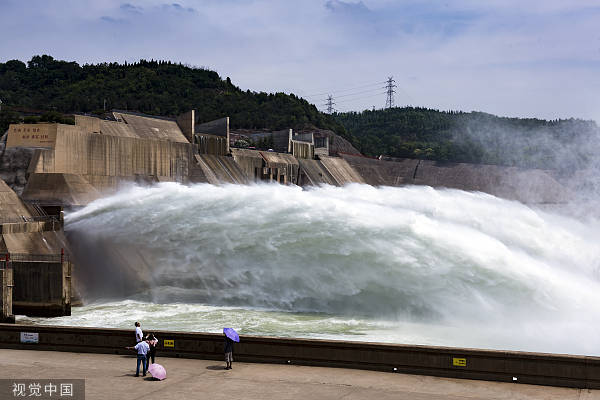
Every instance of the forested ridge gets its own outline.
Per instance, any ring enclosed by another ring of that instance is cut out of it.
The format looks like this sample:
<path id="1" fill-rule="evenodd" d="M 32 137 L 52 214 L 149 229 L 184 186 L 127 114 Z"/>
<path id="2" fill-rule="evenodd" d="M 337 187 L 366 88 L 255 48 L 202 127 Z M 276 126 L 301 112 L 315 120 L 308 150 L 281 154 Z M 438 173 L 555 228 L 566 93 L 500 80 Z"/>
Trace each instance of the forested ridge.
<path id="1" fill-rule="evenodd" d="M 351 141 L 344 128 L 329 115 L 319 112 L 315 106 L 293 94 L 244 91 L 232 83 L 230 78 L 222 79 L 217 72 L 201 68 L 195 68 L 168 61 L 141 60 L 135 63 L 107 63 L 79 65 L 75 62 L 56 60 L 49 55 L 35 56 L 26 64 L 18 60 L 11 60 L 0 64 L 0 96 L 5 109 L 12 107 L 54 111 L 64 113 L 94 113 L 101 114 L 104 110 L 119 109 L 135 111 L 154 115 L 175 116 L 195 108 L 198 121 L 209 121 L 229 115 L 231 128 L 273 129 L 317 127 L 331 130 Z M 17 117 L 12 114 L 3 116 L 1 123 Z"/>
<path id="2" fill-rule="evenodd" d="M 0 133 L 5 131 L 9 123 L 23 121 L 27 110 L 47 111 L 37 120 L 73 123 L 65 114 L 74 113 L 104 114 L 104 110 L 121 109 L 172 117 L 195 108 L 199 122 L 230 116 L 231 128 L 261 129 L 312 128 L 329 129 L 347 139 L 365 155 L 417 158 L 443 161 L 481 163 L 565 170 L 577 169 L 589 163 L 600 150 L 599 131 L 595 122 L 575 119 L 549 121 L 545 120 L 499 117 L 481 112 L 444 111 L 411 107 L 329 114 L 323 113 L 307 101 L 292 94 L 245 91 L 234 85 L 229 78 L 222 79 L 217 72 L 166 61 L 142 60 L 135 63 L 106 63 L 81 65 L 44 55 L 33 57 L 27 64 L 15 59 L 0 64 L 0 99 L 3 103 L 0 115 Z"/>
<path id="3" fill-rule="evenodd" d="M 577 168 L 588 163 L 598 149 L 600 132 L 595 122 L 576 119 L 549 120 L 499 117 L 481 112 L 442 111 L 424 108 L 405 107 L 359 112 L 338 113 L 333 115 L 358 141 L 359 148 L 364 154 L 373 156 L 382 155 L 459 162 L 479 163 L 563 170 Z"/>

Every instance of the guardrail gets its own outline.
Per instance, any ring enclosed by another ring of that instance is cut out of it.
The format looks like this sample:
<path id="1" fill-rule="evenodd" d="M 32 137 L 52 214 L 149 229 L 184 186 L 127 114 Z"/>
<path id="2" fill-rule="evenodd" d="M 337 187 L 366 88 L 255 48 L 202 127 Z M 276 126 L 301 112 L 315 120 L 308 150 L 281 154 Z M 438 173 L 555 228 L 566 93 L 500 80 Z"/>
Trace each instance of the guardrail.
<path id="1" fill-rule="evenodd" d="M 63 250 L 65 249 L 61 249 L 61 253 L 55 254 L 40 254 L 18 253 L 10 253 L 0 254 L 0 267 L 6 267 L 7 262 L 9 264 L 12 262 L 37 262 L 58 263 L 67 262 L 71 261 L 70 255 Z"/>
<path id="2" fill-rule="evenodd" d="M 59 219 L 53 216 L 49 216 L 26 216 L 6 218 L 0 218 L 0 224 L 20 223 L 31 222 L 53 222 L 57 224 L 60 223 Z"/>
<path id="3" fill-rule="evenodd" d="M 274 363 L 361 369 L 435 376 L 581 388 L 600 389 L 600 357 L 593 357 L 440 347 L 281 338 L 246 336 L 241 335 L 241 343 L 235 345 L 235 357 L 237 361 L 248 362 Z M 119 354 L 131 354 L 123 348 L 134 343 L 134 330 L 0 324 L 0 348 Z M 160 341 L 157 356 L 211 359 L 223 359 L 223 336 L 218 334 L 173 332 L 152 330 Z M 35 337 L 34 343 L 24 343 L 23 337 Z"/>

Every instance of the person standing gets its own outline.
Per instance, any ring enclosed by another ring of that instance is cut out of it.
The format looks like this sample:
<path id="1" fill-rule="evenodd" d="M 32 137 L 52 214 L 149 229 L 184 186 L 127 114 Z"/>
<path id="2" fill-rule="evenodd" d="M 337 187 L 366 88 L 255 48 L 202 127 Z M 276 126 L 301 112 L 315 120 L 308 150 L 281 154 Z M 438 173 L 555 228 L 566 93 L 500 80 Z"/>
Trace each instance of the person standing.
<path id="1" fill-rule="evenodd" d="M 135 322 L 136 343 L 138 343 L 142 341 L 143 339 L 143 333 L 140 324 L 140 322 Z"/>
<path id="2" fill-rule="evenodd" d="M 146 360 L 147 355 L 150 349 L 149 344 L 145 341 L 142 340 L 133 347 L 126 347 L 126 349 L 137 350 L 137 358 L 136 377 L 139 377 L 140 363 L 142 364 L 143 370 L 143 376 L 146 376 L 147 367 Z"/>
<path id="3" fill-rule="evenodd" d="M 224 348 L 226 367 L 224 368 L 229 370 L 232 369 L 232 363 L 233 359 L 232 357 L 234 341 L 224 334 Z"/>
<path id="4" fill-rule="evenodd" d="M 158 343 L 158 339 L 152 334 L 154 333 L 150 333 L 146 338 L 147 342 L 149 345 L 149 352 L 146 357 L 146 369 L 148 369 L 149 365 L 149 364 L 153 364 L 155 361 L 156 347 Z"/>

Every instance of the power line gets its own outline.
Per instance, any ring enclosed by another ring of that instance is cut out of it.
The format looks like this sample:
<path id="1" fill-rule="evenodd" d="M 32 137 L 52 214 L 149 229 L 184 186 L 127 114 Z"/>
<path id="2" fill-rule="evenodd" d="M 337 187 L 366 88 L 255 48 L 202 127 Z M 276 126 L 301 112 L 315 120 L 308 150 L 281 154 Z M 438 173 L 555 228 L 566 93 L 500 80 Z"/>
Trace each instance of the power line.
<path id="1" fill-rule="evenodd" d="M 350 102 L 354 102 L 362 99 L 366 99 L 376 97 L 383 95 L 387 95 L 385 94 L 388 92 L 380 90 L 373 94 L 369 95 L 357 95 L 359 96 L 354 95 L 354 96 L 337 101 L 333 104 L 345 103 Z M 328 98 L 322 100 L 325 102 L 324 105 L 325 107 L 327 104 Z M 332 97 L 332 101 L 334 99 L 333 95 Z"/>
<path id="2" fill-rule="evenodd" d="M 338 93 L 342 93 L 354 90 L 372 86 L 379 85 L 386 83 L 385 81 L 381 82 L 382 81 L 363 85 L 357 86 L 351 88 L 336 90 L 319 93 L 305 95 L 302 97 L 316 97 L 324 95 L 334 94 Z"/>
<path id="3" fill-rule="evenodd" d="M 386 104 L 386 108 L 392 108 L 394 105 L 394 95 L 395 91 L 394 89 L 396 86 L 393 77 L 388 77 L 386 87 L 387 91 Z"/>
<path id="4" fill-rule="evenodd" d="M 376 94 L 368 96 L 363 96 L 359 98 L 352 99 L 348 99 L 337 102 L 336 105 L 342 105 L 341 109 L 345 108 L 344 105 L 348 106 L 359 101 L 376 97 L 380 97 L 381 95 L 386 93 L 376 93 Z M 340 111 L 338 110 L 340 109 L 333 110 L 337 112 Z M 322 106 L 326 107 L 326 104 Z"/>
<path id="5" fill-rule="evenodd" d="M 351 103 L 359 101 L 365 99 L 369 99 L 375 97 L 379 97 L 383 94 L 385 94 L 385 92 L 380 92 L 373 94 L 369 96 L 361 96 L 350 98 L 344 99 L 340 101 L 337 101 L 333 102 L 333 95 L 331 98 L 332 102 L 332 106 L 344 103 Z M 325 104 L 322 104 L 322 107 L 326 107 L 328 106 L 329 96 L 328 98 L 324 100 Z"/>
<path id="6" fill-rule="evenodd" d="M 386 94 L 381 92 L 382 88 L 375 88 L 377 89 L 372 89 L 364 91 L 338 96 L 336 96 L 336 100 L 338 98 L 350 97 L 350 99 L 341 100 L 343 101 L 341 102 L 345 102 L 349 100 L 354 100 L 366 97 L 374 97 L 372 96 L 364 96 L 362 95 L 366 93 L 379 92 L 375 95 L 379 96 L 382 94 Z M 333 96 L 329 94 L 329 97 L 322 100 L 325 102 L 325 106 L 327 106 L 329 99 L 333 100 Z M 332 103 L 335 104 L 337 103 Z"/>
<path id="7" fill-rule="evenodd" d="M 340 90 L 333 92 L 321 93 L 328 95 L 321 107 L 324 107 L 326 111 L 330 114 L 337 111 L 334 106 L 347 103 L 356 103 L 363 100 L 384 95 L 386 96 L 385 108 L 391 108 L 395 106 L 395 94 L 397 90 L 401 90 L 407 97 L 411 98 L 403 89 L 398 87 L 392 75 L 383 82 L 368 84 Z M 336 101 L 334 101 L 334 93 L 344 93 L 335 96 Z M 361 88 L 368 88 L 365 90 L 354 91 Z M 373 87 L 375 85 L 381 85 L 384 84 L 383 86 Z M 317 96 L 320 94 L 316 94 L 313 96 Z"/>
<path id="8" fill-rule="evenodd" d="M 350 99 L 338 102 L 338 105 L 347 106 L 352 105 L 350 104 L 355 104 L 360 101 L 372 98 L 379 97 L 379 99 L 382 94 L 386 94 L 384 93 L 377 93 L 377 94 L 369 96 L 365 96 L 360 98 L 352 99 Z"/>
<path id="9" fill-rule="evenodd" d="M 401 87 L 399 86 L 398 88 L 402 93 L 408 100 L 407 104 L 414 104 L 415 102 L 415 101 L 409 93 Z"/>
<path id="10" fill-rule="evenodd" d="M 350 98 L 339 101 L 338 100 L 338 104 L 340 103 L 355 102 L 360 100 L 365 99 L 376 97 L 380 97 L 383 93 L 384 94 L 386 93 L 384 92 L 379 91 L 379 92 L 372 95 L 365 96 L 361 96 L 354 98 Z"/>
<path id="11" fill-rule="evenodd" d="M 338 98 L 352 96 L 359 94 L 369 93 L 371 92 L 378 91 L 380 92 L 382 88 L 380 86 L 379 88 L 371 89 L 359 92 L 342 95 L 336 96 L 336 98 Z"/>

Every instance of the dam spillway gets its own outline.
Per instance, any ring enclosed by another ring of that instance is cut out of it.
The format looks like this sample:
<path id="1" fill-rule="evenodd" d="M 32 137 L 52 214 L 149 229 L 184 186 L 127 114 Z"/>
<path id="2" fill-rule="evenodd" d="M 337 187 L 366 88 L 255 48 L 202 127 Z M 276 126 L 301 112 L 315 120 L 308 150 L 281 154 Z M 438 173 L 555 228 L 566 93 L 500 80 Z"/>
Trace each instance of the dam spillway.
<path id="1" fill-rule="evenodd" d="M 79 252 L 95 259 L 97 247 L 119 249 L 99 274 L 93 261 L 83 259 L 78 278 L 92 301 L 69 317 L 41 320 L 18 317 L 20 321 L 66 325 L 129 327 L 135 319 L 144 319 L 148 328 L 215 332 L 224 325 L 233 324 L 248 334 L 506 349 L 596 355 L 600 344 L 597 328 L 600 299 L 598 230 L 593 224 L 481 193 L 413 186 L 397 188 L 353 184 L 343 187 L 324 186 L 307 189 L 270 184 L 248 185 L 184 185 L 165 183 L 152 187 L 135 187 L 95 202 L 66 216 L 66 235 L 79 238 Z M 128 285 L 115 285 L 114 276 L 119 270 Z"/>
<path id="2" fill-rule="evenodd" d="M 381 160 L 345 153 L 339 137 L 287 130 L 257 133 L 273 137 L 273 150 L 232 148 L 228 118 L 199 124 L 191 110 L 175 120 L 116 110 L 109 119 L 75 115 L 75 124 L 13 124 L 2 140 L 1 178 L 11 185 L 7 190 L 43 218 L 67 214 L 66 240 L 51 247 L 35 231 L 28 235 L 37 248 L 61 257 L 63 247 L 75 263 L 53 278 L 64 316 L 70 313 L 71 290 L 82 295 L 87 305 L 74 309 L 72 317 L 46 320 L 17 317 L 21 321 L 69 325 L 127 327 L 136 319 L 143 319 L 149 328 L 213 331 L 224 325 L 240 326 L 244 333 L 294 337 L 310 337 L 593 354 L 598 347 L 593 322 L 597 317 L 597 233 L 591 224 L 544 212 L 504 198 L 530 204 L 565 203 L 570 196 L 549 171 L 404 159 Z M 0 246 L 8 255 L 14 246 L 6 233 Z M 49 281 L 42 276 L 29 279 L 26 285 L 16 278 L 19 287 Z M 576 342 L 561 329 L 565 326 L 581 335 Z M 19 313 L 37 315 L 31 306 Z M 23 215 L 12 211 L 10 217 L 20 219 Z M 62 222 L 55 235 L 62 237 Z"/>

